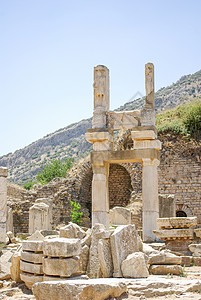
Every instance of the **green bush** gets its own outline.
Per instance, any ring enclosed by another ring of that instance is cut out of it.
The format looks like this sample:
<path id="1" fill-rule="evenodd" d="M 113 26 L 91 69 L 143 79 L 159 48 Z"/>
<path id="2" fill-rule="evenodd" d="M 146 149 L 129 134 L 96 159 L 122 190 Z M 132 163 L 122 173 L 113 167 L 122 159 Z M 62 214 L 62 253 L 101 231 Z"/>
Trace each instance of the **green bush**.
<path id="1" fill-rule="evenodd" d="M 28 182 L 23 185 L 23 188 L 27 190 L 31 190 L 36 183 L 31 181 Z"/>
<path id="2" fill-rule="evenodd" d="M 180 134 L 189 137 L 199 138 L 201 135 L 201 100 L 197 100 L 184 105 L 179 106 L 173 109 L 169 110 L 157 115 L 156 118 L 156 126 L 158 130 L 158 134 L 163 133 L 170 131 L 174 132 L 176 134 Z"/>
<path id="3" fill-rule="evenodd" d="M 42 166 L 41 170 L 37 173 L 36 178 L 37 181 L 42 184 L 46 184 L 56 177 L 66 177 L 66 172 L 71 168 L 73 163 L 73 159 L 69 158 L 62 161 L 58 160 L 60 159 L 55 159 Z"/>
<path id="4" fill-rule="evenodd" d="M 83 214 L 83 212 L 79 212 L 81 208 L 80 204 L 75 201 L 70 201 L 71 207 L 71 220 L 72 222 L 77 224 L 80 225 L 82 223 L 81 218 Z"/>

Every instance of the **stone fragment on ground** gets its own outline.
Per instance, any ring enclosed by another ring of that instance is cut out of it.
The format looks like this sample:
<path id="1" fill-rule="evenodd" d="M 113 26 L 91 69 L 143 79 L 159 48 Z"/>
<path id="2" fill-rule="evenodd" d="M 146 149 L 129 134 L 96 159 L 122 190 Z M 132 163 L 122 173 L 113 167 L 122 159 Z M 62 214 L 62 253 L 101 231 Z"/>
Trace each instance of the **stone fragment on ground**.
<path id="1" fill-rule="evenodd" d="M 149 268 L 149 270 L 150 274 L 157 275 L 166 275 L 170 274 L 177 275 L 181 275 L 183 271 L 183 270 L 182 266 L 178 265 L 151 265 Z"/>
<path id="2" fill-rule="evenodd" d="M 97 238 L 97 234 L 98 234 L 105 231 L 106 230 L 103 224 L 98 224 L 98 223 L 94 225 L 92 229 L 92 234 L 90 250 L 89 255 L 89 260 L 87 268 L 87 275 L 91 278 L 98 278 L 102 277 L 102 273 L 98 255 L 98 246 L 99 238 Z"/>
<path id="3" fill-rule="evenodd" d="M 69 224 L 65 226 L 60 228 L 60 237 L 69 238 L 77 238 L 82 239 L 86 236 L 86 232 L 79 226 L 76 224 L 75 223 L 69 222 Z"/>
<path id="4" fill-rule="evenodd" d="M 86 272 L 87 268 L 87 266 L 89 258 L 89 247 L 86 245 L 85 244 L 82 248 L 80 256 L 80 262 L 81 270 L 84 272 Z"/>
<path id="5" fill-rule="evenodd" d="M 144 256 L 145 255 L 141 252 L 136 252 L 127 256 L 127 258 L 122 262 L 121 267 L 122 273 L 124 278 L 147 278 L 149 275 Z"/>
<path id="6" fill-rule="evenodd" d="M 102 276 L 106 278 L 108 277 L 112 277 L 113 271 L 113 264 L 111 251 L 111 247 L 109 238 L 107 239 L 100 239 L 98 243 L 98 257 L 100 265 L 101 270 L 102 272 Z"/>
<path id="7" fill-rule="evenodd" d="M 128 290 L 125 283 L 111 279 L 110 279 L 106 283 L 106 279 L 100 279 L 79 280 L 75 281 L 72 280 L 55 282 L 46 282 L 36 283 L 33 287 L 33 293 L 37 300 L 44 300 L 48 299 L 55 300 L 62 300 L 66 299 L 71 300 L 102 300 L 106 299 L 110 297 L 115 297 L 115 298 L 120 296 Z"/>
<path id="8" fill-rule="evenodd" d="M 68 258 L 43 258 L 43 270 L 44 274 L 52 276 L 55 276 L 68 277 L 81 274 L 81 270 L 79 257 L 72 257 Z"/>
<path id="9" fill-rule="evenodd" d="M 180 265 L 182 260 L 180 256 L 177 256 L 171 253 L 166 250 L 164 250 L 156 254 L 151 254 L 149 257 L 148 264 L 153 265 Z"/>
<path id="10" fill-rule="evenodd" d="M 17 242 L 15 237 L 14 236 L 13 232 L 9 231 L 7 232 L 7 236 L 9 239 L 10 243 L 16 243 Z"/>
<path id="11" fill-rule="evenodd" d="M 124 259 L 125 260 L 128 255 L 133 253 L 139 251 L 138 240 L 138 235 L 134 225 L 122 225 L 117 228 L 111 236 L 110 238 L 112 255 L 113 263 L 114 268 L 113 277 L 122 277 L 121 266 L 121 265 Z"/>
<path id="12" fill-rule="evenodd" d="M 11 259 L 13 255 L 13 251 L 11 250 L 5 249 L 7 250 L 3 250 L 3 253 L 0 258 L 0 280 L 6 280 L 10 278 L 11 278 L 11 273 L 10 269 L 11 265 Z"/>
<path id="13" fill-rule="evenodd" d="M 190 251 L 193 253 L 193 257 L 201 257 L 201 244 L 191 244 L 188 246 Z"/>
<path id="14" fill-rule="evenodd" d="M 86 233 L 85 237 L 81 240 L 81 244 L 82 246 L 87 245 L 89 248 L 91 244 L 92 229 L 90 227 L 86 232 Z"/>
<path id="15" fill-rule="evenodd" d="M 21 278 L 20 277 L 20 267 L 21 251 L 21 246 L 20 249 L 14 253 L 11 259 L 11 265 L 10 269 L 11 275 L 11 279 L 15 281 L 16 282 L 22 282 Z"/>

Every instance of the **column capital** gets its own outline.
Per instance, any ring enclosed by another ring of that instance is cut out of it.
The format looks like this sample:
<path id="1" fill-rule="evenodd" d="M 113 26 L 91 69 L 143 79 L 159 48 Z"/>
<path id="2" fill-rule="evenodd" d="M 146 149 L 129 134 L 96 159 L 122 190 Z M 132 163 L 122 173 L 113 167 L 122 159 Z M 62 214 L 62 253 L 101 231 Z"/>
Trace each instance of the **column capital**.
<path id="1" fill-rule="evenodd" d="M 145 166 L 157 166 L 155 167 L 159 166 L 160 162 L 158 159 L 143 158 L 142 161 L 142 165 Z"/>
<path id="2" fill-rule="evenodd" d="M 0 177 L 7 177 L 8 175 L 8 169 L 5 167 L 0 167 Z"/>

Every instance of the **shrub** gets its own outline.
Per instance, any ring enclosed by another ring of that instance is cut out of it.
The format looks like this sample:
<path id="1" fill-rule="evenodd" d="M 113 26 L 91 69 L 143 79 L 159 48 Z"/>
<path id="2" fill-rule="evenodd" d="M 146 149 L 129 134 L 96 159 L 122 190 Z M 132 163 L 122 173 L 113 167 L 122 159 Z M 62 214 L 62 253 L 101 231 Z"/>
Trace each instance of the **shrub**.
<path id="1" fill-rule="evenodd" d="M 56 177 L 66 177 L 66 172 L 71 168 L 73 163 L 73 159 L 69 158 L 62 161 L 58 160 L 60 159 L 55 159 L 42 166 L 41 170 L 37 173 L 36 178 L 37 181 L 42 184 L 46 184 Z"/>
<path id="2" fill-rule="evenodd" d="M 82 223 L 81 218 L 83 214 L 83 212 L 79 212 L 81 208 L 80 204 L 75 201 L 70 201 L 71 207 L 71 220 L 72 222 L 77 224 L 80 225 Z"/>
<path id="3" fill-rule="evenodd" d="M 36 183 L 31 181 L 28 182 L 23 185 L 23 188 L 27 190 L 31 190 Z"/>

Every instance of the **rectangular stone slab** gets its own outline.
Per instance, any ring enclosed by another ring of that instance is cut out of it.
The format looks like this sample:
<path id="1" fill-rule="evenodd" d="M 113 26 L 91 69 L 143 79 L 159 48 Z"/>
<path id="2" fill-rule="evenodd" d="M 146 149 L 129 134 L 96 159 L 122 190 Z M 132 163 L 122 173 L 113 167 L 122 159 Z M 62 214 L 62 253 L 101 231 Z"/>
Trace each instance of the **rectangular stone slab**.
<path id="1" fill-rule="evenodd" d="M 43 253 L 39 253 L 24 251 L 22 251 L 21 254 L 21 259 L 24 261 L 35 263 L 35 264 L 42 263 Z"/>
<path id="2" fill-rule="evenodd" d="M 20 270 L 26 272 L 33 274 L 43 274 L 43 268 L 42 264 L 35 264 L 26 262 L 21 260 L 20 263 Z"/>
<path id="3" fill-rule="evenodd" d="M 22 250 L 25 251 L 39 252 L 43 252 L 43 241 L 39 241 L 27 240 L 28 241 L 23 241 L 22 244 Z"/>
<path id="4" fill-rule="evenodd" d="M 43 258 L 43 270 L 44 274 L 54 276 L 58 276 L 69 277 L 73 275 L 76 275 L 81 274 L 80 262 L 78 257 L 73 257 L 75 258 Z"/>

